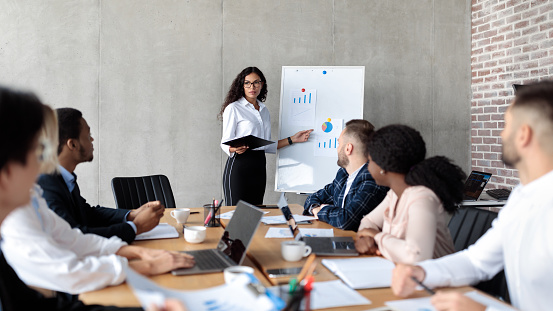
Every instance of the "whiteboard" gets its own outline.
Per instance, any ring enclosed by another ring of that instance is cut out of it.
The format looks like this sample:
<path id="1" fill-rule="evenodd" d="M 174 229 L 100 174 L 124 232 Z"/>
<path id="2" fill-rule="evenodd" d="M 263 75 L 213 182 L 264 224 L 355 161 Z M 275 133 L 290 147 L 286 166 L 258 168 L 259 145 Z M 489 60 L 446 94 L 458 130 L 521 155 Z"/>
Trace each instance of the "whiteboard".
<path id="1" fill-rule="evenodd" d="M 282 148 L 277 151 L 276 164 L 275 191 L 283 192 L 312 193 L 322 188 L 327 184 L 332 182 L 338 170 L 337 159 L 337 139 L 346 122 L 352 119 L 363 119 L 364 89 L 364 80 L 365 70 L 364 66 L 318 66 L 312 67 L 282 66 L 279 125 L 279 137 L 283 138 L 291 136 L 300 130 L 309 129 L 314 129 L 310 136 L 309 141 Z"/>

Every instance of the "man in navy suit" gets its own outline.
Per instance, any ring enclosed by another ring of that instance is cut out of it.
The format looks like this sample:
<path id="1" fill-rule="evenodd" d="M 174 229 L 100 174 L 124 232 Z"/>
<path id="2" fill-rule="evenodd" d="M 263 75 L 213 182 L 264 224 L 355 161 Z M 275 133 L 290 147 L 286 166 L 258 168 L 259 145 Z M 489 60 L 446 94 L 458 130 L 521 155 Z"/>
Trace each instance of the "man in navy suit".
<path id="1" fill-rule="evenodd" d="M 46 174 L 39 177 L 38 183 L 44 191 L 43 196 L 46 200 L 50 208 L 63 218 L 74 228 L 78 228 L 84 233 L 92 233 L 106 237 L 117 236 L 128 243 L 132 242 L 138 234 L 149 231 L 159 224 L 159 220 L 163 216 L 164 206 L 158 201 L 147 203 L 137 209 L 131 210 L 106 208 L 101 206 L 90 206 L 81 195 L 74 170 L 78 164 L 93 161 L 93 139 L 90 133 L 90 128 L 80 111 L 72 108 L 62 108 L 57 110 L 59 129 L 59 143 L 58 152 L 60 165 L 59 169 L 60 173 Z"/>
<path id="2" fill-rule="evenodd" d="M 362 218 L 373 210 L 383 200 L 386 195 L 388 188 L 377 185 L 367 169 L 367 161 L 368 157 L 366 144 L 374 130 L 374 126 L 366 120 L 350 120 L 340 135 L 338 141 L 338 160 L 337 164 L 341 167 L 332 183 L 327 185 L 322 189 L 310 195 L 304 203 L 304 215 L 314 215 L 320 220 L 340 229 L 357 231 Z"/>

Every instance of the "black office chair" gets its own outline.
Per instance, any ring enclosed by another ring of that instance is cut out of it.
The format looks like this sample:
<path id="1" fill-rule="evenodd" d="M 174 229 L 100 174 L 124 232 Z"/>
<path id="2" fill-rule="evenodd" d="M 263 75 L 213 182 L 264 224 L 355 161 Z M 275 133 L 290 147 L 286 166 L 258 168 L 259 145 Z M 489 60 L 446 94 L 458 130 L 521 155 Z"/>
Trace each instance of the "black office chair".
<path id="1" fill-rule="evenodd" d="M 172 190 L 168 178 L 164 175 L 150 175 L 152 176 L 132 177 L 116 177 L 112 179 L 112 189 L 117 208 L 126 209 L 135 209 L 150 201 L 159 201 L 167 208 L 175 208 L 176 206 Z"/>
<path id="2" fill-rule="evenodd" d="M 455 251 L 459 251 L 467 248 L 478 240 L 490 228 L 493 221 L 497 216 L 496 212 L 481 209 L 473 207 L 463 207 L 458 209 L 451 219 L 448 225 L 454 243 Z M 478 283 L 475 287 L 491 295 L 509 303 L 510 301 L 505 275 L 503 270 L 490 280 Z"/>

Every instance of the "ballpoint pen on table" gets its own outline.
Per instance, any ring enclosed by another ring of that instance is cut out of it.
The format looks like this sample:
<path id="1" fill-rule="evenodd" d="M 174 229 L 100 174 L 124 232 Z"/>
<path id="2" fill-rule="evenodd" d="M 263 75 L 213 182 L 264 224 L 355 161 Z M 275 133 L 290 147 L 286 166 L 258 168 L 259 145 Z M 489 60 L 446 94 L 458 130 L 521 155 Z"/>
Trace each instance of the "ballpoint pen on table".
<path id="1" fill-rule="evenodd" d="M 433 295 L 436 293 L 431 289 L 425 285 L 423 283 L 413 276 L 411 276 L 411 279 L 424 289 L 426 291 L 430 294 Z"/>

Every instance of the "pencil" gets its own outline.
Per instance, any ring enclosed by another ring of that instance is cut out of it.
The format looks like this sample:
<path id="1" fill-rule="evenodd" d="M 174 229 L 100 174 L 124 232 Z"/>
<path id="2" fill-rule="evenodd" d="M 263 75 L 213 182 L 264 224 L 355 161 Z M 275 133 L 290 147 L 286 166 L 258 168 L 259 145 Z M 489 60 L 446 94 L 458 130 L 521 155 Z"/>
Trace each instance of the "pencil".
<path id="1" fill-rule="evenodd" d="M 305 276 L 308 275 L 309 270 L 311 270 L 311 275 L 313 272 L 314 268 L 314 266 L 312 271 L 311 268 L 311 267 L 314 262 L 316 256 L 313 252 L 307 259 L 304 265 L 297 278 L 298 283 L 302 281 Z"/>
<path id="2" fill-rule="evenodd" d="M 429 288 L 420 281 L 413 276 L 411 276 L 411 279 L 424 289 L 424 290 L 428 292 L 429 294 L 433 295 L 436 293 L 431 289 Z"/>

